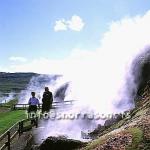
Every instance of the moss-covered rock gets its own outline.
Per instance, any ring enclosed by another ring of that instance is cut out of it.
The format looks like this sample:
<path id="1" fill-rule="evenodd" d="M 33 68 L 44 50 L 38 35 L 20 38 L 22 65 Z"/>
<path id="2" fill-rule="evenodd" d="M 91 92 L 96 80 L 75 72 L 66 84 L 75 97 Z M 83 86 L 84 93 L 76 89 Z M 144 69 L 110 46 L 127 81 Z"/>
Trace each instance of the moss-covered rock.
<path id="1" fill-rule="evenodd" d="M 41 149 L 39 150 L 73 150 L 78 148 L 78 149 L 86 145 L 86 143 L 76 140 L 71 139 L 67 139 L 66 137 L 59 136 L 61 137 L 49 137 L 41 144 L 39 148 Z"/>

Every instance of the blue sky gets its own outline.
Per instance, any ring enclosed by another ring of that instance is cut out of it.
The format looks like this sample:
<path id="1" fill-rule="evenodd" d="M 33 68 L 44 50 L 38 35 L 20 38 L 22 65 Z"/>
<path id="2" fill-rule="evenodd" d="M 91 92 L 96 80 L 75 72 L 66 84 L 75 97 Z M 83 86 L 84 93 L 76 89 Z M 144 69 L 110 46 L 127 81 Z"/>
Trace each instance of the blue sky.
<path id="1" fill-rule="evenodd" d="M 146 13 L 150 8 L 150 0 L 0 0 L 0 64 L 0 68 L 8 67 L 17 60 L 18 64 L 22 57 L 25 58 L 23 62 L 27 61 L 25 60 L 31 61 L 34 59 L 43 58 L 54 59 L 64 59 L 70 54 L 73 49 L 83 49 L 91 51 L 96 49 L 100 44 L 100 40 L 102 39 L 103 35 L 108 29 L 111 23 L 125 17 L 133 17 L 137 15 L 142 15 Z M 78 16 L 81 20 L 84 25 L 77 31 L 69 27 L 69 22 L 73 16 Z M 64 19 L 66 30 L 61 30 L 55 31 L 54 28 L 56 25 L 56 21 L 61 21 Z M 16 56 L 18 59 L 14 60 Z"/>

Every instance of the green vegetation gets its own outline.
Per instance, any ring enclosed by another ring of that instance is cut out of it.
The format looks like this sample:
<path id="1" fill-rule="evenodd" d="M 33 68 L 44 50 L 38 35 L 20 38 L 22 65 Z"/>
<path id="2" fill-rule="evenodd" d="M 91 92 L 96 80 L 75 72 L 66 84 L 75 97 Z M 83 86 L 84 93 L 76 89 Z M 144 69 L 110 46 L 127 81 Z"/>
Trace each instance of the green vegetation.
<path id="1" fill-rule="evenodd" d="M 5 93 L 9 93 L 13 91 L 18 93 L 19 92 L 24 89 L 25 89 L 30 80 L 33 76 L 38 76 L 38 74 L 32 73 L 10 73 L 0 72 L 0 92 Z"/>
<path id="2" fill-rule="evenodd" d="M 14 99 L 12 100 L 0 107 L 0 134 L 2 134 L 4 132 L 14 124 L 19 121 L 26 118 L 26 115 L 24 110 L 21 110 L 11 111 L 11 108 L 14 107 L 12 106 L 18 102 L 18 100 L 16 99 Z"/>
<path id="3" fill-rule="evenodd" d="M 4 107 L 6 107 L 12 109 L 14 105 L 18 103 L 18 99 L 15 99 L 11 100 L 8 102 L 2 105 Z"/>
<path id="4" fill-rule="evenodd" d="M 103 136 L 98 138 L 99 139 L 93 140 L 93 141 L 88 143 L 86 147 L 85 147 L 80 150 L 90 150 L 94 149 L 98 146 L 104 144 L 105 141 L 110 137 L 112 136 L 108 135 L 107 136 Z"/>
<path id="5" fill-rule="evenodd" d="M 18 103 L 18 99 L 14 99 L 12 100 L 8 102 L 7 101 L 7 105 L 12 106 L 13 106 L 13 105 Z"/>
<path id="6" fill-rule="evenodd" d="M 14 124 L 20 120 L 25 119 L 26 117 L 25 111 L 23 110 L 17 110 L 15 111 L 11 111 L 1 112 L 0 115 L 0 134 L 4 133 L 4 132 Z M 1 110 L 1 106 L 0 108 Z"/>
<path id="7" fill-rule="evenodd" d="M 142 142 L 143 138 L 143 133 L 141 129 L 139 128 L 131 128 L 127 130 L 132 134 L 133 137 L 132 140 L 133 140 L 131 145 L 130 145 L 125 149 L 130 150 L 138 150 L 138 147 L 141 142 Z"/>
<path id="8" fill-rule="evenodd" d="M 10 73 L 0 72 L 0 96 L 6 96 L 6 94 L 7 92 L 9 96 L 10 91 L 11 92 L 19 93 L 20 91 L 25 89 L 30 81 L 32 77 L 37 76 L 40 74 L 32 73 Z M 4 133 L 4 132 L 14 124 L 19 121 L 26 118 L 26 116 L 25 111 L 21 110 L 11 111 L 12 106 L 18 102 L 18 100 L 17 99 L 13 99 L 7 103 L 0 106 L 0 134 Z"/>

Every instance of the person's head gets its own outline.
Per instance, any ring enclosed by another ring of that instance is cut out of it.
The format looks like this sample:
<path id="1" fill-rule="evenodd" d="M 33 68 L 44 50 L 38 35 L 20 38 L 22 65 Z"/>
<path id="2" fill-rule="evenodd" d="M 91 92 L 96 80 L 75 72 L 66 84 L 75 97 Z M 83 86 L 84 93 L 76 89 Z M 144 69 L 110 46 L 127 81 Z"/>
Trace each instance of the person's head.
<path id="1" fill-rule="evenodd" d="M 32 97 L 35 97 L 35 92 L 31 92 Z"/>
<path id="2" fill-rule="evenodd" d="M 49 91 L 49 88 L 47 87 L 45 87 L 45 91 Z"/>

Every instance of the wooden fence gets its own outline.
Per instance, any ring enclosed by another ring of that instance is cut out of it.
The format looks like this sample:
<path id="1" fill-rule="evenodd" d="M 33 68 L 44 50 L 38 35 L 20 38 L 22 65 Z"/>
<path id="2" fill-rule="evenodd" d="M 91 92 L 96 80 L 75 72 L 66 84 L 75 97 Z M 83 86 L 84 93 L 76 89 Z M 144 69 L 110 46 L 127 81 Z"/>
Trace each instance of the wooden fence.
<path id="1" fill-rule="evenodd" d="M 35 118 L 36 123 L 34 125 L 31 119 L 25 119 L 21 121 L 20 121 L 15 124 L 10 128 L 3 134 L 0 136 L 0 150 L 3 150 L 7 148 L 9 150 L 10 150 L 11 146 L 11 143 L 13 140 L 17 135 L 20 136 L 23 134 L 21 133 L 31 130 L 33 126 L 36 126 L 37 128 L 38 122 L 38 118 Z M 25 126 L 25 122 L 26 123 L 29 122 L 29 125 Z"/>
<path id="2" fill-rule="evenodd" d="M 59 107 L 68 106 L 72 105 L 75 100 L 67 100 L 69 101 L 65 101 L 59 102 L 60 101 L 56 102 L 53 102 L 52 107 L 52 109 L 59 108 Z M 26 110 L 29 106 L 29 104 L 17 104 L 13 105 L 13 110 Z M 42 104 L 40 104 L 40 110 L 42 108 Z"/>

